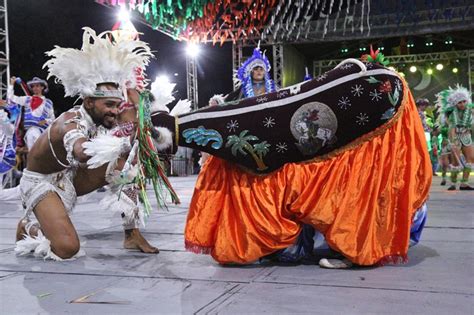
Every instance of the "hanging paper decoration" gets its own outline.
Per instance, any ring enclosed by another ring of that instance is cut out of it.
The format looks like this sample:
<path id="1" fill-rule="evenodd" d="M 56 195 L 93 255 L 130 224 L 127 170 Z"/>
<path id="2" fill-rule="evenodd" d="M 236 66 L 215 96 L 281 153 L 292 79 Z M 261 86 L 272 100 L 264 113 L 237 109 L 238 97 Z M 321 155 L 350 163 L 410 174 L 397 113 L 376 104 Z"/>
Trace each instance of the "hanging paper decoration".
<path id="1" fill-rule="evenodd" d="M 172 1 L 142 0 L 120 0 L 119 2 L 112 0 L 96 0 L 98 3 L 105 4 L 112 6 L 122 6 L 135 11 L 140 15 L 144 17 L 146 21 L 150 23 L 153 29 L 157 29 L 161 28 L 172 29 L 173 35 L 177 38 L 180 33 L 187 27 L 187 23 L 203 16 L 204 8 L 207 4 L 213 2 L 208 0 L 198 0 L 186 1 L 182 0 Z"/>
<path id="2" fill-rule="evenodd" d="M 155 29 L 166 30 L 177 39 L 195 42 L 210 41 L 222 43 L 228 40 L 236 41 L 246 38 L 248 34 L 259 35 L 267 22 L 270 12 L 276 4 L 276 0 L 233 1 L 229 0 L 195 0 L 187 1 L 127 0 L 96 0 L 98 3 L 126 7 L 137 12 Z"/>
<path id="3" fill-rule="evenodd" d="M 217 0 L 208 4 L 204 9 L 203 16 L 189 22 L 186 28 L 179 36 L 180 39 L 188 40 L 194 42 L 202 41 L 202 38 L 210 38 L 214 44 L 219 42 L 221 45 L 226 41 L 230 40 L 234 42 L 245 39 L 250 34 L 258 36 L 268 21 L 268 18 L 277 0 L 233 1 L 229 1 Z"/>
<path id="4" fill-rule="evenodd" d="M 311 27 L 311 21 L 325 18 L 322 38 L 326 35 L 328 31 L 336 31 L 336 23 L 332 20 L 334 25 L 330 27 L 330 17 L 339 17 L 340 12 L 345 12 L 343 28 L 352 23 L 352 31 L 354 31 L 354 18 L 356 5 L 360 4 L 361 23 L 357 26 L 363 32 L 365 19 L 369 29 L 370 0 L 341 0 L 337 2 L 330 0 L 247 0 L 240 1 L 232 0 L 167 0 L 163 1 L 153 0 L 95 0 L 99 3 L 108 5 L 125 7 L 134 11 L 145 19 L 153 28 L 161 31 L 179 40 L 183 40 L 197 43 L 202 42 L 223 43 L 227 41 L 238 42 L 250 38 L 263 40 L 270 36 L 276 42 L 293 38 L 297 39 L 301 36 L 307 37 Z M 352 16 L 349 9 L 353 5 Z"/>

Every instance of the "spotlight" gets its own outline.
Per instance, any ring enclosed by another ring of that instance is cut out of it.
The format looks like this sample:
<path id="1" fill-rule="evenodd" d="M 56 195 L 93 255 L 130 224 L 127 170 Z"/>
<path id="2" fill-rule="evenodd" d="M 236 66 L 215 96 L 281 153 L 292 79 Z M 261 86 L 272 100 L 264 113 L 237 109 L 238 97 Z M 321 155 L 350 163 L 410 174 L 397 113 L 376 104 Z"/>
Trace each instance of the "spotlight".
<path id="1" fill-rule="evenodd" d="M 446 37 L 445 42 L 446 45 L 450 45 L 453 44 L 453 41 L 451 36 L 447 36 L 449 37 Z"/>
<path id="2" fill-rule="evenodd" d="M 341 49 L 340 50 L 342 54 L 344 54 L 348 53 L 348 49 L 347 44 L 346 42 L 343 42 L 341 46 Z"/>
<path id="3" fill-rule="evenodd" d="M 426 37 L 425 46 L 429 47 L 433 46 L 433 41 L 431 36 L 429 36 L 427 38 Z"/>
<path id="4" fill-rule="evenodd" d="M 458 73 L 458 68 L 456 67 L 455 66 L 452 70 L 453 73 Z"/>
<path id="5" fill-rule="evenodd" d="M 186 48 L 187 55 L 193 58 L 197 57 L 199 55 L 200 49 L 198 45 L 191 43 L 189 43 Z"/>
<path id="6" fill-rule="evenodd" d="M 359 42 L 359 51 L 363 52 L 368 50 L 367 49 L 368 46 L 366 42 Z"/>
<path id="7" fill-rule="evenodd" d="M 119 20 L 125 22 L 130 21 L 130 13 L 126 9 L 122 7 L 119 12 L 118 14 Z"/>
<path id="8" fill-rule="evenodd" d="M 415 66 L 411 66 L 409 69 L 410 72 L 415 73 L 417 71 L 417 67 Z"/>
<path id="9" fill-rule="evenodd" d="M 443 65 L 439 63 L 439 64 L 436 65 L 436 69 L 439 71 L 440 71 L 445 67 Z"/>
<path id="10" fill-rule="evenodd" d="M 166 83 L 170 83 L 169 77 L 168 76 L 163 74 L 164 75 L 160 75 L 156 78 L 156 82 L 162 83 L 162 84 Z"/>
<path id="11" fill-rule="evenodd" d="M 178 73 L 174 73 L 174 75 L 176 78 L 179 74 Z"/>
<path id="12" fill-rule="evenodd" d="M 427 69 L 427 74 L 432 75 L 433 74 L 433 70 L 430 68 Z"/>
<path id="13" fill-rule="evenodd" d="M 415 46 L 414 43 L 413 39 L 409 39 L 407 43 L 407 48 L 413 48 Z"/>

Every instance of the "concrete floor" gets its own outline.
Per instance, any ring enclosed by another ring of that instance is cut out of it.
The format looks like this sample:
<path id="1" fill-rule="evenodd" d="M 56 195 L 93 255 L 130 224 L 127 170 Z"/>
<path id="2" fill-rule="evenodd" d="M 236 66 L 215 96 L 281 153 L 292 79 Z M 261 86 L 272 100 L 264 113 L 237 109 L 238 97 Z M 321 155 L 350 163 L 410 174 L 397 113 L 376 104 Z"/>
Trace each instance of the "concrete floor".
<path id="1" fill-rule="evenodd" d="M 324 270 L 315 265 L 281 266 L 256 264 L 242 267 L 221 267 L 208 256 L 185 252 L 183 242 L 183 231 L 187 210 L 196 177 L 170 178 L 182 200 L 182 205 L 155 212 L 149 220 L 144 233 L 150 242 L 160 247 L 160 255 L 149 255 L 122 249 L 123 234 L 119 215 L 102 210 L 97 206 L 102 194 L 94 193 L 80 201 L 72 218 L 77 229 L 87 255 L 72 262 L 55 262 L 27 257 L 17 257 L 13 251 L 16 224 L 21 214 L 17 209 L 19 202 L 0 201 L 0 314 L 209 314 L 296 314 L 467 314 L 474 314 L 474 251 L 473 232 L 474 192 L 449 192 L 439 185 L 439 178 L 435 178 L 431 191 L 428 222 L 420 244 L 409 251 L 409 263 L 403 265 L 345 270 Z"/>

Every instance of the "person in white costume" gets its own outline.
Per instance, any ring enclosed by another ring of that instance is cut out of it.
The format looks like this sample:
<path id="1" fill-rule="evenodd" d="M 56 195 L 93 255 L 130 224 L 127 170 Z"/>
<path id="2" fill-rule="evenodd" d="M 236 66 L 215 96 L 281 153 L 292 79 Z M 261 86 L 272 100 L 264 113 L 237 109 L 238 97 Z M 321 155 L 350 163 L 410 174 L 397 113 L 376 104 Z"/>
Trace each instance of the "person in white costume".
<path id="1" fill-rule="evenodd" d="M 44 64 L 49 72 L 49 77 L 54 76 L 64 87 L 66 96 L 80 96 L 83 101 L 82 105 L 74 108 L 58 117 L 40 137 L 30 151 L 27 165 L 20 183 L 21 198 L 26 217 L 18 223 L 16 253 L 27 254 L 33 251 L 36 256 L 58 260 L 73 258 L 80 252 L 80 242 L 75 229 L 69 217 L 78 196 L 84 195 L 108 184 L 112 186 L 117 185 L 123 167 L 131 148 L 130 137 L 112 137 L 110 130 L 116 126 L 119 112 L 118 108 L 124 99 L 124 94 L 128 94 L 129 102 L 138 103 L 138 93 L 133 89 L 134 69 L 139 68 L 144 69 L 152 54 L 147 44 L 138 40 L 111 42 L 108 36 L 109 32 L 97 34 L 91 28 L 84 28 L 82 49 L 65 48 L 57 47 L 46 53 L 52 58 Z M 114 208 L 118 208 L 124 219 L 125 238 L 124 247 L 130 249 L 138 249 L 146 253 L 158 253 L 158 249 L 149 244 L 138 230 L 140 215 L 137 196 L 133 188 L 124 187 L 119 199 L 115 198 Z M 28 218 L 32 212 L 38 220 L 39 225 L 31 223 Z"/>

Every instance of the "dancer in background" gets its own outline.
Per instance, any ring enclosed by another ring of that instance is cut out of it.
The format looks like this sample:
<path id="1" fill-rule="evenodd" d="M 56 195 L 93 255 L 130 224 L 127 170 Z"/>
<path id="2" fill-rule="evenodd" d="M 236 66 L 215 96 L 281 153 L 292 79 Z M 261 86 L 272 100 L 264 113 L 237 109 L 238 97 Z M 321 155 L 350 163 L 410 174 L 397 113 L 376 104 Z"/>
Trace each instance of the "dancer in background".
<path id="1" fill-rule="evenodd" d="M 470 173 L 474 165 L 474 147 L 472 139 L 472 110 L 470 106 L 471 102 L 471 93 L 465 88 L 458 85 L 454 88 L 450 88 L 437 94 L 439 104 L 445 117 L 448 129 L 447 132 L 448 144 L 450 151 L 451 165 L 451 184 L 447 190 L 457 190 L 457 179 L 459 171 L 463 172 L 459 190 L 474 190 L 474 188 L 468 185 Z M 461 155 L 464 155 L 464 160 Z"/>
<path id="2" fill-rule="evenodd" d="M 53 105 L 52 101 L 44 96 L 48 91 L 48 84 L 45 80 L 35 77 L 27 83 L 28 90 L 25 89 L 25 92 L 32 93 L 32 95 L 22 96 L 15 96 L 13 86 L 19 80 L 15 77 L 11 77 L 8 89 L 8 99 L 9 103 L 17 104 L 24 107 L 24 115 L 23 124 L 26 131 L 25 136 L 25 142 L 29 151 L 38 138 L 47 128 L 55 118 Z"/>

